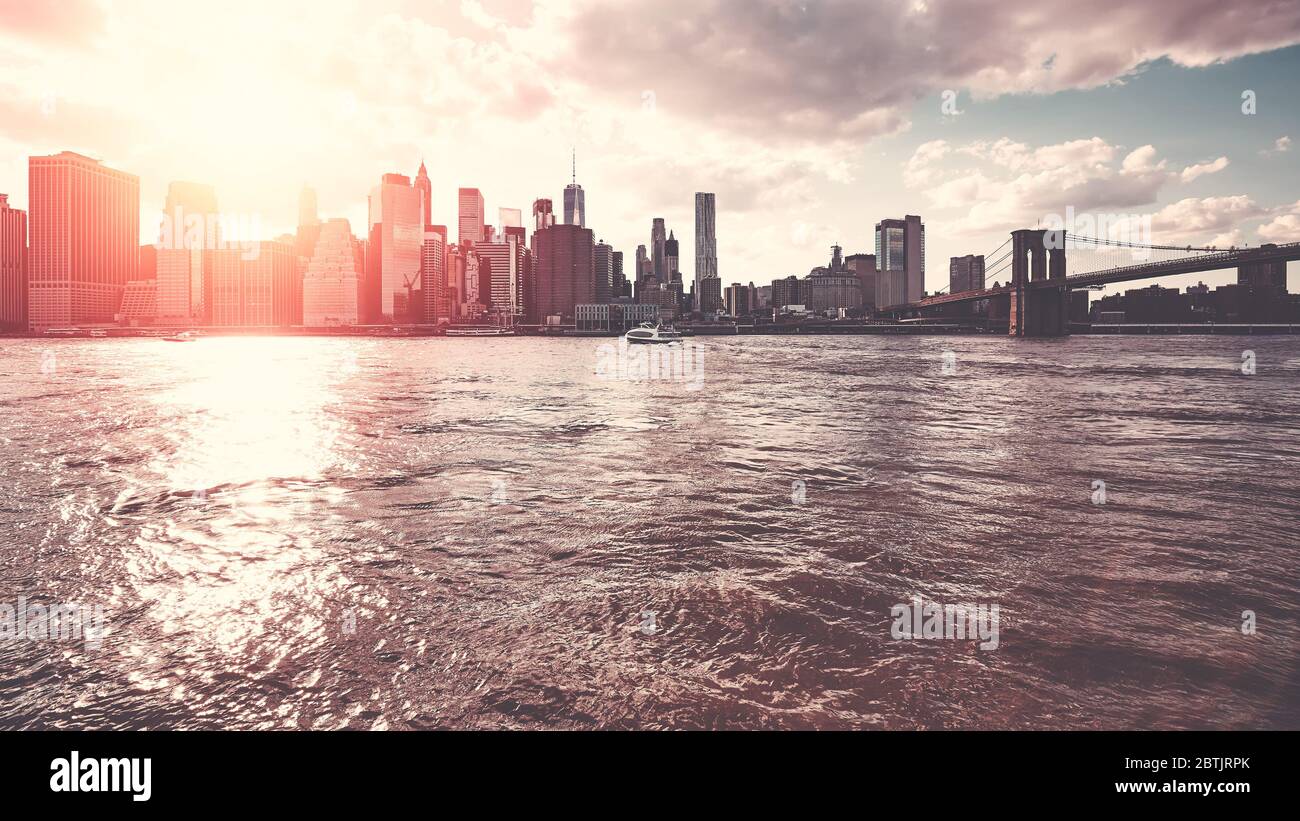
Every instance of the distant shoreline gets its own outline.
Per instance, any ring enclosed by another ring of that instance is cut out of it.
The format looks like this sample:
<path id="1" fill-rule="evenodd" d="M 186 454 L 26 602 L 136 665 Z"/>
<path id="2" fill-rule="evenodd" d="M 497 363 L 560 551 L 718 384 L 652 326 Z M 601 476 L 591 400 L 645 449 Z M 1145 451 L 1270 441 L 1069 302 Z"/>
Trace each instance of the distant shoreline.
<path id="1" fill-rule="evenodd" d="M 954 335 L 1003 337 L 1007 331 L 952 324 L 882 325 L 852 324 L 844 325 L 780 326 L 678 326 L 686 337 L 739 336 L 948 336 Z M 1212 336 L 1233 335 L 1274 336 L 1300 335 L 1300 324 L 1220 324 L 1128 323 L 1115 325 L 1073 325 L 1070 335 L 1090 336 L 1177 335 Z M 202 337 L 327 337 L 381 339 L 446 338 L 445 330 L 424 326 L 399 327 L 396 331 L 392 326 L 356 326 L 347 330 L 328 328 L 192 328 Z M 48 341 L 66 339 L 157 339 L 183 329 L 139 329 L 105 328 L 94 334 L 88 329 L 64 333 L 0 333 L 0 339 L 35 339 Z M 530 328 L 512 336 L 483 337 L 491 339 L 526 338 L 568 339 L 581 338 L 619 338 L 623 331 L 542 331 Z M 450 337 L 458 340 L 475 337 Z"/>

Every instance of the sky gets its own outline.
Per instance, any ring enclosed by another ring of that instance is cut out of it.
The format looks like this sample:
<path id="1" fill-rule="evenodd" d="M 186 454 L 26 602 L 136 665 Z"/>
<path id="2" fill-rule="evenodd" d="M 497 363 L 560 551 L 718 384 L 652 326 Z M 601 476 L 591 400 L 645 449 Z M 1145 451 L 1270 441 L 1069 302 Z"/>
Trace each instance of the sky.
<path id="1" fill-rule="evenodd" d="M 1300 1 L 1198 0 L 1063 2 L 775 0 L 370 0 L 192 3 L 181 0 L 0 0 L 0 191 L 25 208 L 28 155 L 75 150 L 141 177 L 142 241 L 151 242 L 170 180 L 212 183 L 222 211 L 259 225 L 267 238 L 294 228 L 299 189 L 314 186 L 323 217 L 346 217 L 363 234 L 367 194 L 385 172 L 413 175 L 423 159 L 434 185 L 434 221 L 454 226 L 457 187 L 478 187 L 485 195 L 490 223 L 501 207 L 529 210 L 534 198 L 549 197 L 559 212 L 573 149 L 595 236 L 624 251 L 629 272 L 637 244 L 648 244 L 652 217 L 664 217 L 681 243 L 681 266 L 689 281 L 694 271 L 694 191 L 716 192 L 720 274 L 725 282 L 767 282 L 827 263 L 833 242 L 849 253 L 873 251 L 876 221 L 916 213 L 926 221 L 927 291 L 946 286 L 948 256 L 993 251 L 1015 230 L 1067 212 L 1150 219 L 1151 242 L 1236 245 L 1300 240 Z M 1232 281 L 1226 273 L 1161 280 L 1163 285 Z M 1290 288 L 1300 290 L 1300 268 L 1291 264 Z"/>

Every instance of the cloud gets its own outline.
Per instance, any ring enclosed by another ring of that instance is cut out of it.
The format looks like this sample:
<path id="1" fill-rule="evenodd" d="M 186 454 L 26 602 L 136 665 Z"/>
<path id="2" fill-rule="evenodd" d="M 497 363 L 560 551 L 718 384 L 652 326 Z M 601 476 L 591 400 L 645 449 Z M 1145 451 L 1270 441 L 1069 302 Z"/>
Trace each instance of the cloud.
<path id="1" fill-rule="evenodd" d="M 0 35 L 8 35 L 22 40 L 37 41 L 45 45 L 82 45 L 103 30 L 106 20 L 104 10 L 98 0 L 59 0 L 55 1 L 13 0 L 0 0 Z"/>
<path id="2" fill-rule="evenodd" d="M 1267 156 L 1275 154 L 1285 153 L 1289 151 L 1292 143 L 1291 137 L 1287 136 L 1282 136 L 1277 139 L 1271 149 L 1266 149 L 1259 152 L 1263 156 Z"/>
<path id="3" fill-rule="evenodd" d="M 1267 214 L 1267 210 L 1259 206 L 1246 194 L 1216 197 L 1188 198 L 1169 204 L 1152 215 L 1152 237 L 1155 244 L 1219 244 L 1217 235 L 1223 235 L 1233 231 L 1243 221 L 1253 219 Z M 1230 242 L 1225 244 L 1241 244 Z"/>
<path id="4" fill-rule="evenodd" d="M 1258 228 L 1258 234 L 1265 242 L 1282 243 L 1300 241 L 1300 200 L 1290 205 L 1280 208 L 1272 219 Z"/>
<path id="5" fill-rule="evenodd" d="M 1121 80 L 1155 59 L 1166 58 L 1183 66 L 1202 66 L 1300 42 L 1300 3 L 1258 2 L 1249 9 L 1212 0 L 1134 4 L 1125 0 L 1102 0 L 1084 5 L 1063 0 L 1041 0 L 1029 7 L 1000 0 L 930 0 L 924 3 L 876 2 L 865 8 L 861 0 L 619 0 L 581 0 L 572 6 L 543 4 L 537 14 L 558 42 L 544 63 L 552 70 L 613 98 L 623 99 L 652 86 L 661 101 L 695 120 L 746 133 L 761 130 L 773 139 L 865 138 L 905 128 L 909 109 L 917 100 L 945 89 L 970 91 L 976 98 L 1091 88 Z"/>
<path id="6" fill-rule="evenodd" d="M 1008 230 L 1037 224 L 1051 214 L 1063 214 L 1068 206 L 1077 212 L 1138 207 L 1154 202 L 1162 186 L 1171 176 L 1154 146 L 1145 145 L 1126 153 L 1098 136 L 1033 147 L 1005 138 L 994 141 L 978 141 L 955 147 L 943 140 L 921 145 L 903 165 L 903 179 L 906 186 L 921 191 L 934 209 L 964 209 L 965 215 L 950 222 L 947 229 L 959 233 Z"/>
<path id="7" fill-rule="evenodd" d="M 1204 175 L 1217 173 L 1225 168 L 1229 165 L 1229 161 L 1226 156 L 1222 156 L 1212 162 L 1192 165 L 1184 169 L 1180 174 L 1182 182 L 1187 183 L 1192 181 L 1199 177 Z"/>

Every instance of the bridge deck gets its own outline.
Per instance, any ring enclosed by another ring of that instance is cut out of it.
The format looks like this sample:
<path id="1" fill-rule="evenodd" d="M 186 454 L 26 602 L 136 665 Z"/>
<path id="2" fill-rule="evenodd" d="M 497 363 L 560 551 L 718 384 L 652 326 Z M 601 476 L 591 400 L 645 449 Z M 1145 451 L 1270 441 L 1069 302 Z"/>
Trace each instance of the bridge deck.
<path id="1" fill-rule="evenodd" d="M 1065 286 L 1070 289 L 1191 273 L 1199 273 L 1238 267 L 1243 264 L 1252 263 L 1300 260 L 1300 242 L 1265 247 L 1213 253 L 1184 259 L 1140 264 L 1065 276 Z M 1010 284 L 1005 286 L 938 295 L 902 305 L 886 307 L 887 311 L 908 310 L 985 299 L 1007 293 L 1011 290 Z M 1042 279 L 1028 283 L 1029 287 L 1058 286 L 1060 280 Z"/>

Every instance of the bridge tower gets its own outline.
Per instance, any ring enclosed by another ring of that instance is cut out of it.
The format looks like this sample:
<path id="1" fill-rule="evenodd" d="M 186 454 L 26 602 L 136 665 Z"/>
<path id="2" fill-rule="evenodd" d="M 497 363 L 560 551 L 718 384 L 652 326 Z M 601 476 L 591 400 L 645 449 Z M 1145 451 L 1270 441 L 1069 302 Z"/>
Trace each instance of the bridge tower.
<path id="1" fill-rule="evenodd" d="M 1041 337 L 1062 336 L 1069 334 L 1068 317 L 1069 299 L 1066 284 L 1065 232 L 1040 229 L 1023 229 L 1012 232 L 1012 252 L 1010 294 L 1009 335 L 1020 337 Z"/>

